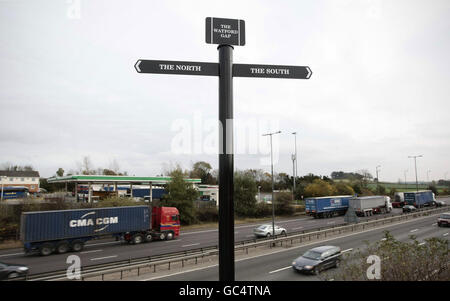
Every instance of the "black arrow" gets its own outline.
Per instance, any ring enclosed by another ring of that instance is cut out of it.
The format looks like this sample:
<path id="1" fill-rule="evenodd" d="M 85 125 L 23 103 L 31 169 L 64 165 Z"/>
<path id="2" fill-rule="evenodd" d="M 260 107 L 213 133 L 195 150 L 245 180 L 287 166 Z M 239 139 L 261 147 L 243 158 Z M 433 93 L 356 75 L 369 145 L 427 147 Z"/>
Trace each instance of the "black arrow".
<path id="1" fill-rule="evenodd" d="M 308 79 L 311 77 L 312 73 L 311 69 L 307 66 L 296 66 L 274 65 L 265 65 L 243 64 L 233 64 L 233 77 L 249 77 L 272 78 L 283 78 L 304 79 Z"/>
<path id="2" fill-rule="evenodd" d="M 182 61 L 172 61 L 150 60 L 138 60 L 135 65 L 136 71 L 140 73 L 172 74 L 191 75 L 219 76 L 219 63 L 190 62 Z"/>

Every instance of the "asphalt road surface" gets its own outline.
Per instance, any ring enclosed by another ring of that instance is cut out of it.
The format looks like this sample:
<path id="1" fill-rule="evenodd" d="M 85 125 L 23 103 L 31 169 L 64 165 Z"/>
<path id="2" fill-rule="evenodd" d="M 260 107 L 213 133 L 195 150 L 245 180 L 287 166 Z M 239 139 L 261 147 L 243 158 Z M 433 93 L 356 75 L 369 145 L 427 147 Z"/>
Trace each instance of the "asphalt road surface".
<path id="1" fill-rule="evenodd" d="M 208 229 L 210 230 L 192 231 L 181 231 L 179 238 L 169 241 L 157 241 L 135 245 L 128 244 L 106 239 L 93 241 L 87 243 L 83 251 L 78 253 L 54 254 L 45 257 L 33 254 L 25 255 L 22 249 L 17 249 L 3 250 L 0 254 L 0 261 L 8 263 L 24 264 L 30 268 L 30 274 L 40 273 L 65 269 L 69 266 L 66 262 L 68 256 L 74 254 L 80 256 L 82 266 L 86 266 L 142 257 L 151 256 L 210 246 L 216 246 L 218 242 L 218 229 Z M 288 233 L 314 229 L 321 227 L 336 225 L 344 222 L 344 216 L 324 219 L 315 219 L 311 217 L 304 216 L 299 218 L 286 219 L 276 221 L 276 224 L 286 228 Z M 253 233 L 253 229 L 260 224 L 251 223 L 243 225 L 235 226 L 235 241 L 237 242 L 254 238 Z M 394 208 L 393 212 L 386 216 L 401 213 L 401 209 Z M 375 215 L 377 216 L 360 218 L 360 220 L 370 219 L 380 217 L 381 215 Z M 450 198 L 442 199 L 448 204 L 450 204 Z M 270 276 L 275 278 L 278 274 L 274 272 Z M 287 262 L 292 262 L 291 257 Z"/>
<path id="2" fill-rule="evenodd" d="M 311 248 L 323 245 L 333 245 L 338 246 L 345 252 L 353 252 L 366 246 L 365 241 L 374 242 L 382 240 L 384 236 L 383 231 L 388 230 L 397 239 L 403 241 L 409 240 L 410 235 L 416 236 L 417 240 L 422 243 L 425 239 L 433 237 L 439 237 L 444 238 L 449 237 L 450 228 L 446 227 L 438 227 L 436 223 L 437 217 L 433 216 L 409 221 L 401 224 L 385 226 L 383 229 L 375 229 L 353 234 L 348 234 L 343 237 L 324 240 L 305 245 L 280 250 L 268 255 L 260 255 L 249 259 L 237 260 L 235 264 L 235 279 L 238 281 L 314 281 L 328 279 L 336 269 L 331 269 L 318 276 L 301 274 L 293 271 L 291 264 L 293 260 Z M 165 276 L 157 276 L 145 275 L 135 279 L 150 281 L 218 281 L 218 265 L 205 268 L 194 269 L 184 272 L 179 272 L 173 275 Z"/>

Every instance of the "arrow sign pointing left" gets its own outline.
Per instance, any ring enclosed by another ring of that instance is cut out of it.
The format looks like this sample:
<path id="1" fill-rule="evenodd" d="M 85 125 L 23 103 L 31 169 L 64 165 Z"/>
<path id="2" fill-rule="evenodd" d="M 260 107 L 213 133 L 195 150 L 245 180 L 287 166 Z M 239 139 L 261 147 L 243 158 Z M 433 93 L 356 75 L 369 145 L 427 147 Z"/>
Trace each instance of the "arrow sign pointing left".
<path id="1" fill-rule="evenodd" d="M 171 61 L 149 60 L 138 60 L 135 65 L 136 71 L 140 73 L 172 74 L 191 75 L 219 76 L 219 63 L 190 62 L 180 61 Z"/>

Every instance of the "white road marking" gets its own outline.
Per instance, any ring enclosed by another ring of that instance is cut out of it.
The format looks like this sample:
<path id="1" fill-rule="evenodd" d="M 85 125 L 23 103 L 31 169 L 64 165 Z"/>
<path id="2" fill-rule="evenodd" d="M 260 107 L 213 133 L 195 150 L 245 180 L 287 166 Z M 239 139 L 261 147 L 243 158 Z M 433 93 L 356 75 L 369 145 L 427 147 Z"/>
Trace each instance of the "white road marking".
<path id="1" fill-rule="evenodd" d="M 443 236 L 446 236 L 450 233 L 446 232 L 448 233 L 443 234 Z"/>
<path id="2" fill-rule="evenodd" d="M 198 245 L 201 243 L 193 243 L 195 244 L 182 245 L 182 247 L 186 247 Z"/>
<path id="3" fill-rule="evenodd" d="M 95 258 L 89 259 L 92 261 L 101 260 L 105 259 L 118 257 L 118 255 L 112 255 L 114 256 L 109 256 L 97 258 Z"/>
<path id="4" fill-rule="evenodd" d="M 23 255 L 26 253 L 11 253 L 13 254 L 8 254 L 0 255 L 0 257 L 4 257 L 18 255 Z"/>
<path id="5" fill-rule="evenodd" d="M 386 241 L 388 239 L 386 238 L 382 238 L 381 241 Z"/>
<path id="6" fill-rule="evenodd" d="M 437 224 L 437 223 L 433 223 L 432 226 L 438 225 Z"/>
<path id="7" fill-rule="evenodd" d="M 419 246 L 424 245 L 427 243 L 423 242 L 418 244 Z"/>
<path id="8" fill-rule="evenodd" d="M 286 267 L 282 268 L 269 272 L 269 274 L 278 272 L 284 270 L 291 268 L 291 266 Z"/>
<path id="9" fill-rule="evenodd" d="M 86 247 L 91 246 L 101 245 L 112 244 L 117 244 L 121 242 L 119 241 L 113 241 L 113 242 L 97 243 L 91 244 L 87 244 Z"/>
<path id="10" fill-rule="evenodd" d="M 412 233 L 419 231 L 418 230 L 420 229 L 415 229 L 413 230 L 409 231 Z"/>
<path id="11" fill-rule="evenodd" d="M 92 250 L 90 251 L 84 251 L 79 253 L 82 254 L 86 254 L 90 253 L 99 252 L 103 250 Z"/>

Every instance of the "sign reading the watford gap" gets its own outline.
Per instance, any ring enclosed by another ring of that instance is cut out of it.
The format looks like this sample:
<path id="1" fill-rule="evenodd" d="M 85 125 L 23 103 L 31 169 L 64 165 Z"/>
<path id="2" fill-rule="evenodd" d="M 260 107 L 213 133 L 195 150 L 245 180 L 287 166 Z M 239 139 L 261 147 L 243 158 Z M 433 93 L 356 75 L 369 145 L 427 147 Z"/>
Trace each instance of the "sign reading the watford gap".
<path id="1" fill-rule="evenodd" d="M 138 60 L 135 66 L 136 71 L 140 73 L 173 74 L 192 75 L 196 75 L 219 76 L 218 65 L 217 63 L 190 62 L 180 61 L 172 61 L 150 60 Z"/>
<path id="2" fill-rule="evenodd" d="M 277 78 L 282 78 L 305 79 L 309 79 L 312 73 L 309 67 L 305 66 L 294 66 L 272 65 L 263 65 L 241 64 L 233 64 L 233 77 L 254 77 Z"/>
<path id="3" fill-rule="evenodd" d="M 213 44 L 221 44 L 243 46 L 245 45 L 245 22 L 242 20 L 233 19 L 215 18 L 208 17 L 206 20 L 206 43 Z"/>

